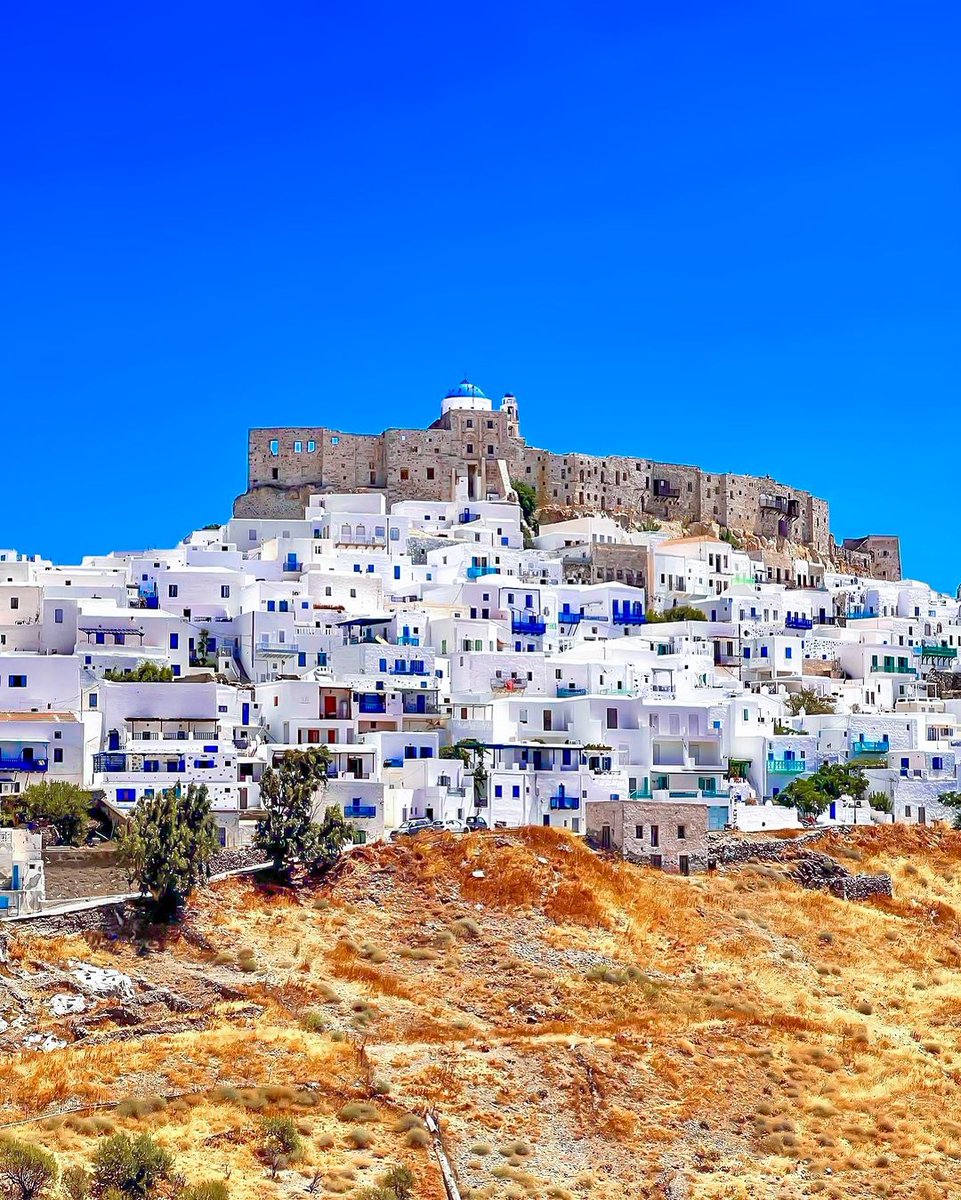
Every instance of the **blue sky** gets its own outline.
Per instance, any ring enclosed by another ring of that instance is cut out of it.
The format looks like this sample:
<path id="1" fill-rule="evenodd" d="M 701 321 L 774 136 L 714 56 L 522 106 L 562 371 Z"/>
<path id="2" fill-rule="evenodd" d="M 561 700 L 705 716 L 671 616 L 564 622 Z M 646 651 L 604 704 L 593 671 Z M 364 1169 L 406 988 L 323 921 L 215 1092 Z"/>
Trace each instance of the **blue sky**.
<path id="1" fill-rule="evenodd" d="M 248 425 L 327 423 L 363 432 L 433 420 L 443 391 L 466 372 L 491 395 L 516 391 L 527 440 L 552 449 L 628 453 L 774 476 L 829 498 L 835 534 L 900 533 L 907 571 L 952 591 L 961 579 L 961 544 L 952 534 L 961 368 L 961 73 L 957 68 L 961 13 L 953 4 L 862 3 L 546 4 L 385 4 L 23 5 L 7 11 L 0 49 L 0 95 L 6 120 L 0 170 L 0 393 L 4 398 L 0 544 L 69 561 L 83 553 L 170 543 L 194 526 L 225 518 L 244 483 Z"/>

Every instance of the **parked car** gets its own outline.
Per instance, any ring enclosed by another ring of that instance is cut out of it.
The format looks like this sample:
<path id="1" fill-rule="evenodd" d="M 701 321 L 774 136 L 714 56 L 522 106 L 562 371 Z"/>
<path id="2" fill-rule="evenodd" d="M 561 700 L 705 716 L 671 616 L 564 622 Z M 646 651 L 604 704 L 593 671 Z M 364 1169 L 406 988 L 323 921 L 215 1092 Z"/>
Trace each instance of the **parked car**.
<path id="1" fill-rule="evenodd" d="M 467 829 L 472 832 L 480 830 L 484 830 L 488 829 L 488 825 L 486 821 L 482 816 L 476 815 L 471 815 L 466 820 Z"/>
<path id="2" fill-rule="evenodd" d="M 469 827 L 464 821 L 455 819 L 433 821 L 432 828 L 437 831 L 444 831 L 459 834 L 468 833 Z"/>
<path id="3" fill-rule="evenodd" d="M 411 837 L 433 828 L 433 824 L 428 818 L 411 818 L 400 825 L 390 833 L 390 840 L 396 840 L 402 837 Z"/>

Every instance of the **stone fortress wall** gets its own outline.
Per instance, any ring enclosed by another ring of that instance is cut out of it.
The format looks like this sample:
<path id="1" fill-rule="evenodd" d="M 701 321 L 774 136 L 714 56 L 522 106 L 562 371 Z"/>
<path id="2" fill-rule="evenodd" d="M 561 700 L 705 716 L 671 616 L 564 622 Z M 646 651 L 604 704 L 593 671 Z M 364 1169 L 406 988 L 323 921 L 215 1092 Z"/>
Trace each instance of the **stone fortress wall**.
<path id="1" fill-rule="evenodd" d="M 509 478 L 531 484 L 542 506 L 622 514 L 636 522 L 651 519 L 713 522 L 737 531 L 804 544 L 826 556 L 837 552 L 831 539 L 827 501 L 767 477 L 707 472 L 695 467 L 618 455 L 560 454 L 527 446 L 520 433 L 517 400 L 508 393 L 496 409 L 480 390 L 465 380 L 443 399 L 441 417 L 426 429 L 392 428 L 375 435 L 349 433 L 332 427 L 260 428 L 249 430 L 248 489 L 234 502 L 235 517 L 300 517 L 311 492 L 381 491 L 389 502 L 412 499 L 451 501 L 459 495 L 474 499 L 503 496 L 504 468 Z M 869 546 L 851 546 L 855 558 L 870 562 Z M 900 561 L 884 564 L 900 578 Z"/>

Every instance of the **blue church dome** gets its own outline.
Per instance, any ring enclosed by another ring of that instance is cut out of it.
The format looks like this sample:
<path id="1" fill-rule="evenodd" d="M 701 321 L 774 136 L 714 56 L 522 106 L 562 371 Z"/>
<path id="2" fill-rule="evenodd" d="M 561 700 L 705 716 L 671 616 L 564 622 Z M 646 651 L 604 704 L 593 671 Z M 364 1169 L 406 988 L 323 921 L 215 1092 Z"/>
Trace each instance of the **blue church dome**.
<path id="1" fill-rule="evenodd" d="M 457 386 L 450 389 L 443 398 L 447 399 L 465 397 L 480 399 L 487 399 L 485 394 L 479 387 L 469 382 L 465 377 Z"/>

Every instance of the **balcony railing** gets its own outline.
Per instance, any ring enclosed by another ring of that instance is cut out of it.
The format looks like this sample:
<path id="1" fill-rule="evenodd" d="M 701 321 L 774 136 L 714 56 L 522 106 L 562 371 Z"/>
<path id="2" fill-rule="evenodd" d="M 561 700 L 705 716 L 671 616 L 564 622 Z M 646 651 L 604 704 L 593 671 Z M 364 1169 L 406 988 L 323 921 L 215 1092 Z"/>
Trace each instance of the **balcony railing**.
<path id="1" fill-rule="evenodd" d="M 428 699 L 421 694 L 417 693 L 410 697 L 404 695 L 402 710 L 405 715 L 439 715 L 439 703 L 434 699 Z"/>
<path id="2" fill-rule="evenodd" d="M 448 787 L 446 790 L 448 796 L 455 798 L 466 798 L 466 787 Z"/>
<path id="3" fill-rule="evenodd" d="M 361 694 L 359 697 L 359 712 L 362 714 L 382 714 L 386 712 L 386 697 L 382 695 Z"/>
<path id="4" fill-rule="evenodd" d="M 416 647 L 420 645 L 420 639 L 418 636 L 408 635 L 401 635 L 396 638 L 395 644 L 401 646 L 412 646 Z"/>
<path id="5" fill-rule="evenodd" d="M 586 687 L 565 687 L 557 684 L 556 691 L 557 698 L 568 698 L 582 696 L 586 696 L 588 692 Z"/>
<path id="6" fill-rule="evenodd" d="M 920 654 L 921 660 L 952 660 L 956 658 L 958 653 L 957 648 L 953 647 L 929 645 L 925 645 L 920 647 L 914 647 L 914 654 Z"/>
<path id="7" fill-rule="evenodd" d="M 363 819 L 370 819 L 375 818 L 377 814 L 377 810 L 375 805 L 365 805 L 355 804 L 344 807 L 343 815 L 346 820 Z"/>
<path id="8" fill-rule="evenodd" d="M 298 654 L 300 649 L 299 645 L 295 643 L 281 643 L 261 642 L 256 647 L 258 653 L 264 656 L 274 656 L 281 657 L 292 656 Z"/>
<path id="9" fill-rule="evenodd" d="M 646 784 L 645 787 L 641 789 L 632 791 L 629 794 L 631 800 L 648 800 L 652 798 L 652 794 L 650 789 Z"/>
<path id="10" fill-rule="evenodd" d="M 888 737 L 877 740 L 858 739 L 851 744 L 851 754 L 884 754 L 889 752 L 890 747 Z"/>
<path id="11" fill-rule="evenodd" d="M 546 631 L 546 622 L 536 618 L 524 617 L 513 617 L 511 624 L 512 633 L 521 635 L 536 636 L 542 636 Z"/>
<path id="12" fill-rule="evenodd" d="M 792 759 L 768 759 L 767 764 L 768 772 L 774 774 L 800 774 L 804 772 L 806 768 L 806 764 L 804 760 Z"/>
<path id="13" fill-rule="evenodd" d="M 891 659 L 887 659 L 880 663 L 873 662 L 870 667 L 870 673 L 882 673 L 901 674 L 913 676 L 917 676 L 918 672 L 917 668 L 908 666 L 906 660 L 902 660 L 898 663 Z"/>
<path id="14" fill-rule="evenodd" d="M 563 795 L 550 796 L 549 803 L 550 810 L 577 810 L 580 806 L 580 797 Z"/>
<path id="15" fill-rule="evenodd" d="M 785 621 L 785 627 L 789 629 L 804 630 L 809 630 L 813 628 L 813 619 L 802 616 L 793 616 L 789 615 Z"/>
<path id="16" fill-rule="evenodd" d="M 871 609 L 864 608 L 859 606 L 847 609 L 845 615 L 848 620 L 868 619 L 872 619 L 876 618 L 878 614 Z"/>
<path id="17" fill-rule="evenodd" d="M 428 673 L 425 665 L 420 662 L 413 662 L 396 663 L 388 670 L 388 674 L 396 676 L 426 676 Z"/>
<path id="18" fill-rule="evenodd" d="M 334 536 L 333 540 L 335 546 L 342 546 L 346 547 L 359 546 L 386 546 L 386 535 L 367 535 L 339 534 Z"/>
<path id="19" fill-rule="evenodd" d="M 572 625 L 579 624 L 584 618 L 584 614 L 579 612 L 575 613 L 567 610 L 562 610 L 558 612 L 558 620 L 560 624 L 565 624 Z"/>
<path id="20" fill-rule="evenodd" d="M 467 568 L 466 574 L 468 579 L 474 580 L 490 574 L 498 573 L 499 568 L 492 566 L 485 566 L 471 566 Z"/>
<path id="21" fill-rule="evenodd" d="M 458 514 L 457 520 L 459 524 L 464 524 L 471 523 L 480 519 L 480 513 L 473 513 L 468 510 L 464 510 Z"/>
<path id="22" fill-rule="evenodd" d="M 635 611 L 615 610 L 612 614 L 612 623 L 616 625 L 638 626 L 646 623 L 646 615 L 640 611 Z"/>
<path id="23" fill-rule="evenodd" d="M 46 772 L 48 768 L 47 758 L 26 759 L 22 757 L 14 757 L 0 756 L 0 770 L 31 772 Z"/>

